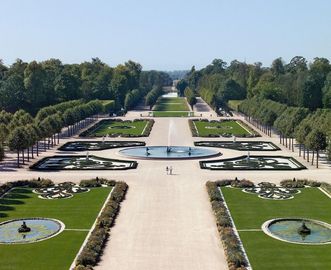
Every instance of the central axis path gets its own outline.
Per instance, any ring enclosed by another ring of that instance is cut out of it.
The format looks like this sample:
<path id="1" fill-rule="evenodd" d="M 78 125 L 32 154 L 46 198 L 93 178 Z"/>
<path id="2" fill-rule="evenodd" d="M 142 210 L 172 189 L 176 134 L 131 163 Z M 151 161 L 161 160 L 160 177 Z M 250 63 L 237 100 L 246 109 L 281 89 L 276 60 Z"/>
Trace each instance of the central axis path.
<path id="1" fill-rule="evenodd" d="M 96 269 L 137 270 L 155 269 L 188 270 L 213 270 L 228 269 L 221 245 L 205 187 L 205 182 L 209 179 L 204 179 L 200 172 L 197 160 L 175 161 L 165 161 L 141 160 L 135 174 L 128 175 L 128 179 L 123 178 L 129 185 L 129 190 L 126 199 L 123 203 L 120 214 L 112 231 L 100 263 Z M 147 141 L 148 145 L 168 145 L 168 135 L 169 121 L 173 121 L 173 135 L 170 140 L 172 145 L 193 145 L 192 139 L 187 120 L 180 118 L 158 118 L 155 123 L 153 130 Z M 165 166 L 172 166 L 174 170 L 174 175 L 166 175 Z"/>

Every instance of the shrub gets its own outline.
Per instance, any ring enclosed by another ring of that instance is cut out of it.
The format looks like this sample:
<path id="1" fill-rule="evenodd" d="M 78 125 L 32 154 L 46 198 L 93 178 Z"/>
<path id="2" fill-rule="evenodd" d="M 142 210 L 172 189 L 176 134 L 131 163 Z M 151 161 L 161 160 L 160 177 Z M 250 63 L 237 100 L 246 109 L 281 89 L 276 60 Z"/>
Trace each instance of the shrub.
<path id="1" fill-rule="evenodd" d="M 111 195 L 104 208 L 97 219 L 96 225 L 91 234 L 87 242 L 82 251 L 79 255 L 77 259 L 76 264 L 76 269 L 94 269 L 91 267 L 96 265 L 99 259 L 103 249 L 104 245 L 108 238 L 110 229 L 113 225 L 116 217 L 119 212 L 120 208 L 120 203 L 124 200 L 126 192 L 128 188 L 127 184 L 123 182 L 117 182 L 113 190 Z M 96 178 L 97 179 L 85 180 L 81 181 L 81 184 L 86 185 L 95 185 L 103 183 L 116 183 L 112 180 L 102 179 Z M 78 267 L 84 267 L 82 268 L 77 268 Z"/>
<path id="2" fill-rule="evenodd" d="M 115 180 L 109 180 L 104 178 L 100 178 L 96 177 L 96 178 L 85 180 L 81 180 L 79 185 L 82 187 L 100 187 L 101 185 L 114 186 L 115 186 L 116 182 Z"/>
<path id="3" fill-rule="evenodd" d="M 236 180 L 232 181 L 231 186 L 234 187 L 241 188 L 245 188 L 254 187 L 254 183 L 248 180 L 242 179 L 244 180 Z"/>
<path id="4" fill-rule="evenodd" d="M 306 179 L 298 179 L 292 178 L 294 179 L 286 179 L 281 181 L 280 184 L 282 187 L 293 188 L 303 188 L 306 186 L 315 187 L 319 187 L 323 183 Z"/>
<path id="5" fill-rule="evenodd" d="M 225 252 L 228 264 L 229 270 L 245 270 L 247 265 L 247 264 L 240 240 L 235 233 L 233 229 L 233 225 L 227 209 L 223 201 L 223 197 L 219 190 L 219 187 L 227 185 L 234 183 L 239 183 L 243 182 L 242 185 L 244 186 L 253 184 L 252 182 L 245 180 L 240 181 L 238 180 L 220 180 L 222 181 L 212 182 L 208 181 L 206 185 L 215 217 L 218 230 L 220 234 L 223 245 L 225 248 Z"/>
<path id="6" fill-rule="evenodd" d="M 327 183 L 322 183 L 321 186 L 322 189 L 331 195 L 331 185 Z"/>

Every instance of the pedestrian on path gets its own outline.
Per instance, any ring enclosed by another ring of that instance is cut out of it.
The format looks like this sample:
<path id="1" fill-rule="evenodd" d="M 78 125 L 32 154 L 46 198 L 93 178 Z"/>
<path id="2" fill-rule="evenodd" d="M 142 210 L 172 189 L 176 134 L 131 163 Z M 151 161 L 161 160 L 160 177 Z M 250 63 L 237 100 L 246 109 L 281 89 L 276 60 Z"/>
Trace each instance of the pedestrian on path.
<path id="1" fill-rule="evenodd" d="M 172 169 L 173 171 L 172 167 L 171 165 L 169 169 L 170 175 L 172 175 Z"/>
<path id="2" fill-rule="evenodd" d="M 166 173 L 168 176 L 169 169 L 167 165 L 166 169 Z"/>

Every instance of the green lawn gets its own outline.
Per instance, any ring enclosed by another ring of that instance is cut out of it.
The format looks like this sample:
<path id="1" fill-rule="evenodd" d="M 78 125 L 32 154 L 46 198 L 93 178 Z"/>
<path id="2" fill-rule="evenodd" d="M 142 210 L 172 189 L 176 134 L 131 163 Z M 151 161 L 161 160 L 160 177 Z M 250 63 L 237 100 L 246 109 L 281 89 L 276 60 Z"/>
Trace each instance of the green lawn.
<path id="1" fill-rule="evenodd" d="M 170 111 L 153 111 L 153 116 L 156 117 L 188 117 L 190 112 L 186 112 Z M 192 115 L 191 115 L 189 116 L 194 116 Z"/>
<path id="2" fill-rule="evenodd" d="M 153 111 L 182 111 L 180 112 L 186 111 L 190 111 L 190 110 L 187 103 L 185 98 L 181 97 L 166 98 L 160 97 L 157 101 L 153 109 Z"/>
<path id="3" fill-rule="evenodd" d="M 88 232 L 89 231 L 72 231 L 66 229 L 84 229 L 89 230 L 92 226 L 101 208 L 111 189 L 112 188 L 96 188 L 87 193 L 75 194 L 72 198 L 68 199 L 49 200 L 39 199 L 37 194 L 32 193 L 32 189 L 23 188 L 19 188 L 13 190 L 0 200 L 0 222 L 16 218 L 38 217 L 53 218 L 62 221 L 65 225 L 65 230 L 57 236 L 44 241 L 28 244 L 0 245 L 0 253 L 1 269 L 21 269 L 30 270 L 43 269 L 66 270 L 70 267 Z"/>
<path id="4" fill-rule="evenodd" d="M 261 229 L 261 225 L 269 219 L 285 217 L 301 217 L 320 220 L 331 224 L 331 199 L 316 188 L 310 188 L 302 189 L 301 193 L 294 195 L 294 199 L 280 201 L 261 199 L 257 195 L 244 193 L 240 189 L 224 187 L 222 191 L 238 230 L 257 229 Z M 272 238 L 268 236 L 262 231 L 240 231 L 239 234 L 249 258 L 251 264 L 254 270 L 295 269 L 331 269 L 331 261 L 330 257 L 331 251 L 331 245 L 319 245 L 317 246 L 286 243 Z"/>
<path id="5" fill-rule="evenodd" d="M 198 132 L 198 136 L 202 137 L 215 136 L 215 135 L 219 136 L 223 134 L 226 134 L 238 136 L 246 136 L 251 134 L 237 122 L 238 121 L 232 120 L 228 121 L 218 121 L 214 122 L 202 121 L 193 121 Z"/>
<path id="6" fill-rule="evenodd" d="M 146 126 L 149 122 L 148 120 L 132 121 L 126 121 L 106 120 L 102 120 L 93 127 L 87 132 L 86 136 L 93 136 L 99 137 L 106 136 L 107 134 L 111 136 L 115 134 L 120 135 L 131 135 L 138 136 L 142 135 L 144 130 Z"/>

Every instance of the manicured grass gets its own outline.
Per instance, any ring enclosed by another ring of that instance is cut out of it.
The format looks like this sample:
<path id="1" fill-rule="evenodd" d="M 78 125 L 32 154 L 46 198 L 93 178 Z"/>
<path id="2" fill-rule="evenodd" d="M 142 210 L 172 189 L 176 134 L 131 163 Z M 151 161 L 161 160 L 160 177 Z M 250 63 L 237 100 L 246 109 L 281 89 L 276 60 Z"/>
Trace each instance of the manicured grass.
<path id="1" fill-rule="evenodd" d="M 142 135 L 145 128 L 148 123 L 148 120 L 134 121 L 125 121 L 107 120 L 103 120 L 95 129 L 91 128 L 91 130 L 87 136 L 93 136 L 100 137 L 105 136 L 108 134 L 110 136 L 114 134 L 125 135 L 131 135 L 138 136 Z M 121 128 L 122 127 L 129 127 L 127 128 Z"/>
<path id="2" fill-rule="evenodd" d="M 38 217 L 53 218 L 61 221 L 66 225 L 65 229 L 80 229 L 89 230 L 92 226 L 106 198 L 111 190 L 111 188 L 96 188 L 87 193 L 75 194 L 72 198 L 68 199 L 51 200 L 39 199 L 37 194 L 32 193 L 32 189 L 24 188 L 18 188 L 13 190 L 0 200 L 0 222 L 16 218 Z M 27 244 L 0 245 L 0 251 L 1 269 L 52 269 L 56 270 L 69 268 L 82 244 L 88 232 L 89 231 L 77 231 L 65 230 L 57 236 L 50 239 L 35 243 Z"/>
<path id="3" fill-rule="evenodd" d="M 170 112 L 177 111 L 182 111 L 180 112 L 186 111 L 190 111 L 190 110 L 185 99 L 185 98 L 180 97 L 168 98 L 164 98 L 160 97 L 157 101 L 153 109 L 153 111 L 172 111 Z"/>
<path id="4" fill-rule="evenodd" d="M 189 117 L 189 112 L 185 112 L 171 111 L 170 111 L 153 111 L 153 116 L 156 117 L 188 117 L 188 115 Z M 192 115 L 190 115 L 190 116 L 194 116 Z"/>
<path id="5" fill-rule="evenodd" d="M 295 269 L 331 269 L 331 262 L 330 257 L 331 249 L 331 245 L 319 245 L 317 246 L 286 243 L 272 238 L 268 236 L 262 231 L 241 231 L 239 230 L 257 229 L 261 229 L 262 224 L 269 219 L 285 217 L 301 217 L 320 220 L 331 224 L 331 199 L 316 188 L 306 188 L 301 190 L 301 193 L 294 195 L 294 199 L 280 201 L 261 199 L 257 195 L 244 193 L 239 189 L 224 187 L 222 191 L 231 213 L 250 261 L 254 270 Z"/>
<path id="6" fill-rule="evenodd" d="M 228 134 L 238 136 L 246 136 L 251 134 L 237 122 L 238 121 L 232 120 L 229 121 L 214 121 L 210 122 L 206 121 L 193 121 L 198 132 L 198 136 L 204 137 L 213 136 L 219 136 L 223 134 Z"/>

